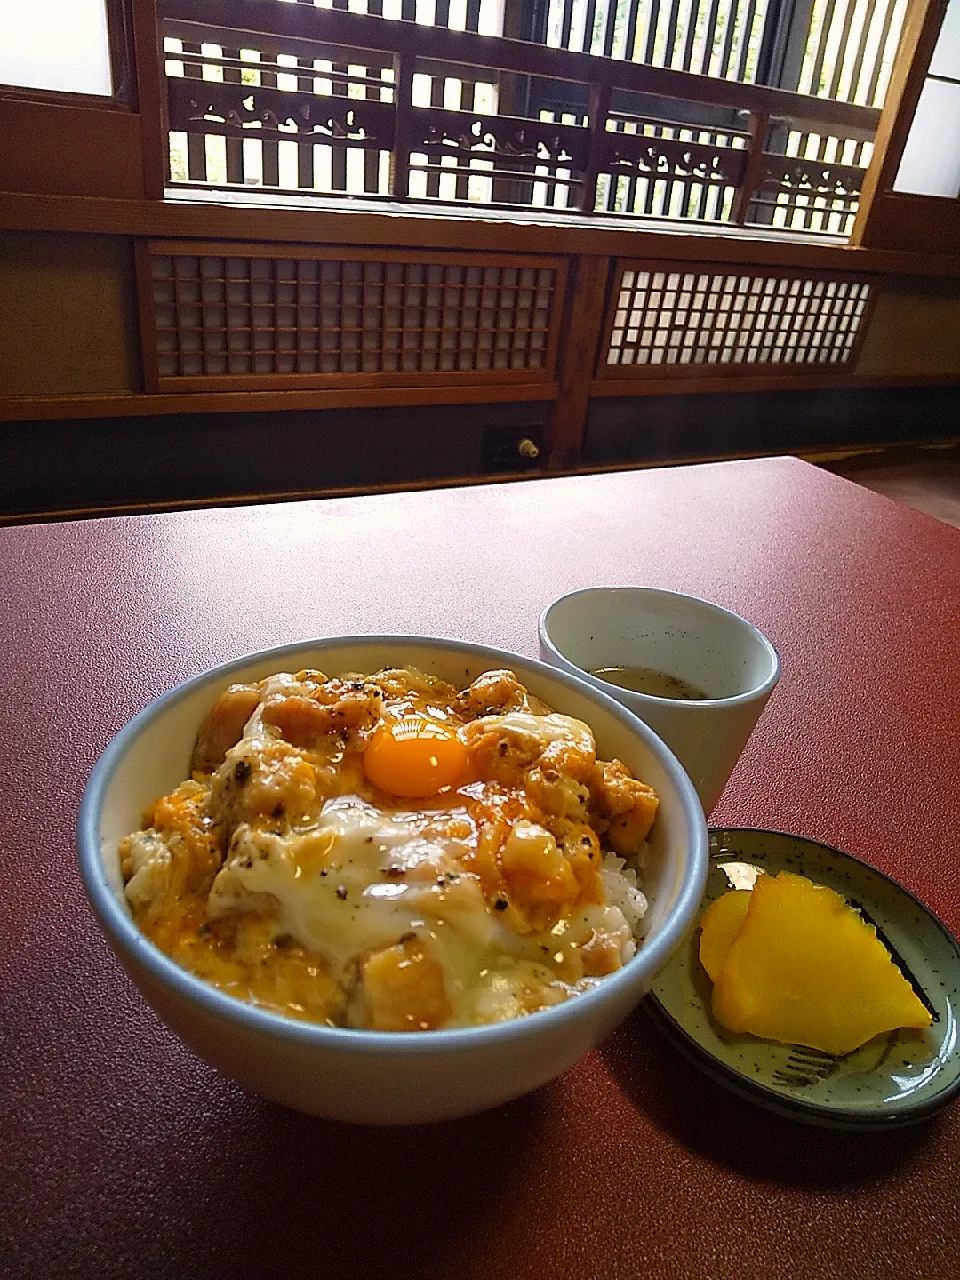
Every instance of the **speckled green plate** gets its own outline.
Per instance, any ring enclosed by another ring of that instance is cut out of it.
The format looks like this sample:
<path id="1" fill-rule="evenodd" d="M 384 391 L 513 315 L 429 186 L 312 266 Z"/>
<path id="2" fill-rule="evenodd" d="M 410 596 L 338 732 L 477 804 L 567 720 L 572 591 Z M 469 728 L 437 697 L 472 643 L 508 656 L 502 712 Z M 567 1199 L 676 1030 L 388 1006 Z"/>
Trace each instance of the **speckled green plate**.
<path id="1" fill-rule="evenodd" d="M 924 1120 L 960 1094 L 960 1050 L 957 1031 L 960 1018 L 960 946 L 938 919 L 906 889 L 853 856 L 802 837 L 758 829 L 717 829 L 710 831 L 710 866 L 703 908 L 732 887 L 749 888 L 757 873 L 797 872 L 838 891 L 871 923 L 935 1020 L 927 1031 L 898 1031 L 881 1035 L 844 1057 L 729 1033 L 715 1022 L 710 1013 L 711 984 L 698 958 L 699 932 L 696 928 L 659 976 L 646 1003 L 651 1014 L 675 1043 L 719 1082 L 774 1111 L 814 1123 L 843 1128 L 884 1128 Z"/>

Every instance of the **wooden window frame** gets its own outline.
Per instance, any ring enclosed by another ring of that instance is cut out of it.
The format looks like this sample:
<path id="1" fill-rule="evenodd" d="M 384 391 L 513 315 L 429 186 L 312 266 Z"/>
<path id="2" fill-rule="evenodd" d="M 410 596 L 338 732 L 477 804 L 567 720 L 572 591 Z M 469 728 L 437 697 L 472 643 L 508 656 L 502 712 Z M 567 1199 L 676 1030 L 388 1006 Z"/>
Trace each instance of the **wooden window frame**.
<path id="1" fill-rule="evenodd" d="M 29 87 L 0 83 L 0 98 L 78 108 L 96 108 L 107 111 L 138 111 L 139 97 L 133 45 L 133 0 L 105 0 L 108 48 L 112 88 L 111 95 L 78 93 Z"/>
<path id="2" fill-rule="evenodd" d="M 947 0 L 912 0 L 878 129 L 874 155 L 863 184 L 861 204 L 851 235 L 851 244 L 864 248 L 910 248 L 922 255 L 940 253 L 945 241 L 954 253 L 960 253 L 960 199 L 908 194 L 892 190 L 947 7 Z"/>

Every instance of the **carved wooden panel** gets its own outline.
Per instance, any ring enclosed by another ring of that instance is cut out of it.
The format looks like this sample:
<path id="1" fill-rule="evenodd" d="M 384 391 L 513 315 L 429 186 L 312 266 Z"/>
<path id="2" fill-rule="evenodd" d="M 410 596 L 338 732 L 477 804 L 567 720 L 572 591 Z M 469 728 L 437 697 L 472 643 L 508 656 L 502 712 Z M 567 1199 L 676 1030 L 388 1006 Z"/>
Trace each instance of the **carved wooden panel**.
<path id="1" fill-rule="evenodd" d="M 750 220 L 769 223 L 773 209 L 785 214 L 788 226 L 797 224 L 793 214 L 804 214 L 806 223 L 818 215 L 814 229 L 835 230 L 842 234 L 847 232 L 857 209 L 866 169 L 862 166 L 829 162 L 808 158 L 763 153 L 757 188 L 751 199 L 753 214 Z"/>
<path id="2" fill-rule="evenodd" d="M 692 218 L 705 221 L 728 221 L 732 218 L 736 194 L 744 182 L 749 158 L 748 134 L 733 131 L 723 134 L 619 113 L 611 113 L 611 123 L 616 125 L 601 136 L 596 197 L 597 209 L 607 213 L 665 218 Z"/>
<path id="3" fill-rule="evenodd" d="M 727 146 L 708 146 L 704 144 L 623 132 L 609 132 L 603 135 L 600 171 L 670 179 L 688 179 L 701 183 L 717 183 L 737 187 L 743 178 L 747 157 L 746 149 Z"/>
<path id="4" fill-rule="evenodd" d="M 275 88 L 171 77 L 168 81 L 169 120 L 171 130 L 202 134 L 211 133 L 231 137 L 285 137 L 308 134 L 314 141 L 336 146 L 358 145 L 390 150 L 394 145 L 395 109 L 391 103 L 306 92 L 300 93 Z"/>
<path id="5" fill-rule="evenodd" d="M 551 382 L 566 267 L 561 259 L 349 249 L 152 242 L 141 255 L 143 335 L 152 390 L 204 390 L 218 386 L 266 388 L 423 382 Z"/>
<path id="6" fill-rule="evenodd" d="M 756 269 L 748 273 L 687 264 L 667 266 L 620 260 L 617 265 L 617 285 L 612 295 L 597 377 L 663 376 L 672 372 L 690 377 L 691 366 L 711 366 L 711 376 L 725 371 L 736 373 L 746 365 L 776 373 L 788 365 L 816 369 L 849 364 L 875 287 L 867 278 L 796 270 Z"/>
<path id="7" fill-rule="evenodd" d="M 414 107 L 409 110 L 407 129 L 412 171 L 447 160 L 443 172 L 492 180 L 536 178 L 539 183 L 581 186 L 590 148 L 590 131 L 585 127 L 500 115 L 495 116 L 448 109 Z M 484 169 L 477 168 L 476 161 L 484 162 Z M 563 169 L 563 176 L 557 176 L 556 169 Z"/>

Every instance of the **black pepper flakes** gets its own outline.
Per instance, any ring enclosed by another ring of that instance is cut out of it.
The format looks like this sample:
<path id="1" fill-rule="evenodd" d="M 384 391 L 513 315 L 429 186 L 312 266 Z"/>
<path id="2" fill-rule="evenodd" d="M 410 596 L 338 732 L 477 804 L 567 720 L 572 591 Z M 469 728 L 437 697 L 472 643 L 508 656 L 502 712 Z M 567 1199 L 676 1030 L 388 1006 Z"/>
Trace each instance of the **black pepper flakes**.
<path id="1" fill-rule="evenodd" d="M 234 770 L 234 776 L 237 783 L 242 786 L 250 778 L 252 771 L 252 767 L 247 761 L 241 760 L 236 763 Z"/>
<path id="2" fill-rule="evenodd" d="M 497 911 L 503 911 L 507 909 L 509 904 L 507 900 L 499 896 L 494 902 L 494 906 Z"/>
<path id="3" fill-rule="evenodd" d="M 348 891 L 345 885 L 339 885 L 336 890 L 336 897 L 344 902 L 348 896 Z"/>

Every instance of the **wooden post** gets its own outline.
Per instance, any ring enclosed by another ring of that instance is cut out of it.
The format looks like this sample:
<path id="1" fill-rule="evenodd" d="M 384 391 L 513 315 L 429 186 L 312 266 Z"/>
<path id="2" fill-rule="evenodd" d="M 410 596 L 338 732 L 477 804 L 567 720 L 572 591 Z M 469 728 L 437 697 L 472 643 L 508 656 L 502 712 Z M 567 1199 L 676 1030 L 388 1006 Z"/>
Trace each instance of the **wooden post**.
<path id="1" fill-rule="evenodd" d="M 156 0 L 132 0 L 132 19 L 137 88 L 137 99 L 140 120 L 144 195 L 149 200 L 162 200 L 169 173 L 169 140 L 167 120 L 167 101 L 161 33 L 158 24 Z"/>
<path id="2" fill-rule="evenodd" d="M 155 298 L 150 246 L 148 241 L 139 239 L 134 242 L 135 272 L 139 322 L 142 388 L 145 392 L 154 394 L 158 391 L 159 381 Z"/>
<path id="3" fill-rule="evenodd" d="M 557 397 L 551 406 L 545 429 L 546 470 L 566 470 L 579 464 L 584 439 L 591 384 L 594 378 L 598 351 L 603 334 L 607 289 L 611 260 L 605 255 L 585 255 L 575 259 L 568 277 L 560 340 L 557 353 Z"/>
<path id="4" fill-rule="evenodd" d="M 611 84 L 591 84 L 589 97 L 588 116 L 590 138 L 588 158 L 585 172 L 583 176 L 583 187 L 579 204 L 581 213 L 594 214 L 596 202 L 596 183 L 602 160 L 602 151 L 612 91 Z"/>
<path id="5" fill-rule="evenodd" d="M 244 145 L 242 137 L 229 137 L 225 138 L 226 178 L 228 184 L 244 185 Z M 231 67 L 225 66 L 223 70 L 223 83 L 242 84 L 242 68 L 238 65 Z M 240 59 L 240 47 L 229 48 L 221 46 L 224 57 Z"/>
<path id="6" fill-rule="evenodd" d="M 297 151 L 298 161 L 297 184 L 299 189 L 313 191 L 315 187 L 315 160 L 313 128 L 310 124 L 307 130 L 302 130 L 299 135 Z M 313 93 L 315 80 L 313 59 L 297 57 L 298 68 L 304 68 L 306 74 L 298 74 L 297 84 L 299 93 Z M 309 0 L 297 0 L 302 4 Z"/>
<path id="7" fill-rule="evenodd" d="M 912 0 L 907 16 L 893 68 L 882 114 L 875 136 L 874 150 L 861 190 L 858 211 L 850 237 L 851 245 L 868 247 L 874 243 L 871 215 L 893 185 L 946 10 L 946 0 Z M 932 211 L 930 217 L 931 229 L 935 227 L 939 215 Z"/>
<path id="8" fill-rule="evenodd" d="M 766 113 L 751 113 L 749 125 L 750 143 L 747 160 L 740 186 L 736 193 L 731 219 L 735 224 L 743 225 L 746 221 L 751 201 L 762 181 L 765 146 L 771 117 Z"/>
<path id="9" fill-rule="evenodd" d="M 392 152 L 390 179 L 390 196 L 396 201 L 409 199 L 409 188 L 412 122 L 412 101 L 413 57 L 398 55 L 393 56 L 395 120 L 395 135 Z"/>

